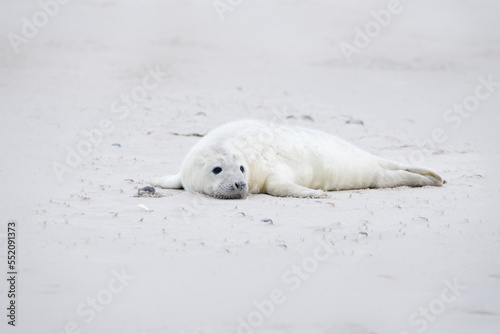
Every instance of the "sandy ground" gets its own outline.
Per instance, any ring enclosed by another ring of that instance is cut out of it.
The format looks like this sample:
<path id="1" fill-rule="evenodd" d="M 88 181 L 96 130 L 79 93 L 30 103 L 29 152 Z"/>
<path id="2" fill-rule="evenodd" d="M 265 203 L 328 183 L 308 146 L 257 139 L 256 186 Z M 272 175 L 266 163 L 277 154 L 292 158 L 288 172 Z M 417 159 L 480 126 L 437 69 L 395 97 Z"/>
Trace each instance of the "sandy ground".
<path id="1" fill-rule="evenodd" d="M 376 22 L 371 12 L 388 9 L 387 1 L 227 1 L 222 21 L 211 1 L 94 1 L 50 5 L 45 25 L 41 5 L 34 0 L 0 4 L 0 66 L 1 202 L 0 259 L 6 275 L 7 224 L 11 219 L 17 222 L 17 266 L 16 327 L 7 324 L 8 289 L 5 277 L 0 285 L 2 333 L 208 333 L 326 334 L 397 333 L 500 333 L 500 240 L 499 215 L 500 39 L 499 3 L 492 1 L 402 1 L 397 14 L 348 61 L 341 51 L 342 42 L 354 45 L 355 31 Z M 245 200 L 217 200 L 176 190 L 159 190 L 156 198 L 136 197 L 137 190 L 153 177 L 177 172 L 185 153 L 200 138 L 173 134 L 204 133 L 228 121 L 249 118 L 310 127 L 338 135 L 378 155 L 395 160 L 416 162 L 439 172 L 448 182 L 443 188 L 406 188 L 332 192 L 330 199 L 299 199 L 254 195 Z M 12 38 L 28 32 L 34 14 L 41 26 L 13 47 Z M 452 106 L 470 103 L 461 113 Z"/>

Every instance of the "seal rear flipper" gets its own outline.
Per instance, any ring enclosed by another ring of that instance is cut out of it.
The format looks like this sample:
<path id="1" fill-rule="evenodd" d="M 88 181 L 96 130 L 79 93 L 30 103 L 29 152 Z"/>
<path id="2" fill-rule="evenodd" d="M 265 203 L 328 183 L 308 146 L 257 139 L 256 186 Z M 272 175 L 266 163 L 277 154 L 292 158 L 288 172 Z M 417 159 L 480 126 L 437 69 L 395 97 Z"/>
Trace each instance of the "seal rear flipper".
<path id="1" fill-rule="evenodd" d="M 425 177 L 426 177 L 432 181 L 434 186 L 442 186 L 442 185 L 447 182 L 445 181 L 436 173 L 430 170 L 424 168 L 416 167 L 409 167 L 404 170 L 411 173 L 412 173 L 421 175 Z"/>
<path id="2" fill-rule="evenodd" d="M 394 180 L 388 181 L 395 183 L 396 186 L 402 185 L 411 186 L 441 186 L 446 182 L 435 172 L 426 168 L 419 167 L 415 166 L 411 166 L 400 164 L 396 162 L 384 159 L 379 159 L 379 165 L 388 170 L 393 171 L 397 174 L 389 175 L 394 176 Z M 401 171 L 406 172 L 406 177 L 400 175 Z"/>
<path id="3" fill-rule="evenodd" d="M 179 173 L 175 175 L 171 175 L 155 178 L 152 180 L 152 184 L 159 187 L 163 188 L 172 189 L 183 189 L 183 186 L 181 180 L 181 174 Z"/>

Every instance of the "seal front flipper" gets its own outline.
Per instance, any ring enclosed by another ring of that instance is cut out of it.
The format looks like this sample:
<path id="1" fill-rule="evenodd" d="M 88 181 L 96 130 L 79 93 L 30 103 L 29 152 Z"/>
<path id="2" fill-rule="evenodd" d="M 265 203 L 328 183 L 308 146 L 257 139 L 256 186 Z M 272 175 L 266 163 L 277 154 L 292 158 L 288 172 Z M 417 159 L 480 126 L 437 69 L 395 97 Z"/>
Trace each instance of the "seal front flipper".
<path id="1" fill-rule="evenodd" d="M 284 197 L 303 197 L 320 198 L 324 198 L 329 197 L 327 193 L 321 190 L 312 189 L 298 185 L 292 182 L 281 176 L 274 174 L 268 176 L 261 191 L 273 196 Z"/>
<path id="2" fill-rule="evenodd" d="M 181 180 L 181 174 L 179 173 L 175 175 L 171 175 L 155 178 L 152 180 L 152 184 L 159 187 L 163 188 L 172 189 L 183 189 L 183 186 Z"/>

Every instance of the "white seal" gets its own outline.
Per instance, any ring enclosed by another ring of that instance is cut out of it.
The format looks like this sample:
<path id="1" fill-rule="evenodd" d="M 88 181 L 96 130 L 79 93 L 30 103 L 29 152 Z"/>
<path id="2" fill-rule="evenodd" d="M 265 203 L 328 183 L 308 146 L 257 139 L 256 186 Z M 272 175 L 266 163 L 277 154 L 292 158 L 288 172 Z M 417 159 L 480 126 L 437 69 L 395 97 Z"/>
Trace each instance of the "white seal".
<path id="1" fill-rule="evenodd" d="M 153 179 L 153 185 L 165 188 L 184 189 L 223 199 L 245 198 L 248 194 L 264 193 L 275 196 L 310 197 L 325 197 L 325 191 L 371 188 L 382 188 L 404 186 L 416 187 L 423 186 L 441 186 L 443 182 L 442 178 L 434 172 L 424 168 L 407 166 L 375 156 L 341 139 L 327 133 L 310 129 L 283 125 L 278 125 L 257 121 L 239 121 L 216 128 L 199 141 L 188 153 L 178 174 Z"/>

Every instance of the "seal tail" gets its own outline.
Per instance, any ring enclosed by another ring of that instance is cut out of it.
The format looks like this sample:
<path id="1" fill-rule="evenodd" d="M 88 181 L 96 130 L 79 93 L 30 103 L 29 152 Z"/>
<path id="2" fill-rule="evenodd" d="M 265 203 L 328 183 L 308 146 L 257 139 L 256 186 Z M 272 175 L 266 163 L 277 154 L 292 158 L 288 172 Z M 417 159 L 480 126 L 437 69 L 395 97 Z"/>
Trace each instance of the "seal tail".
<path id="1" fill-rule="evenodd" d="M 181 174 L 179 173 L 175 175 L 171 175 L 155 178 L 152 181 L 152 185 L 157 186 L 162 188 L 173 189 L 183 189 L 183 186 L 181 180 Z"/>
<path id="2" fill-rule="evenodd" d="M 435 172 L 429 169 L 421 167 L 415 166 L 409 166 L 403 165 L 393 161 L 383 159 L 379 161 L 380 166 L 386 169 L 394 171 L 402 171 L 425 177 L 428 181 L 426 185 L 437 186 L 442 186 L 446 181 L 440 176 Z M 422 184 L 417 184 L 418 187 Z"/>

